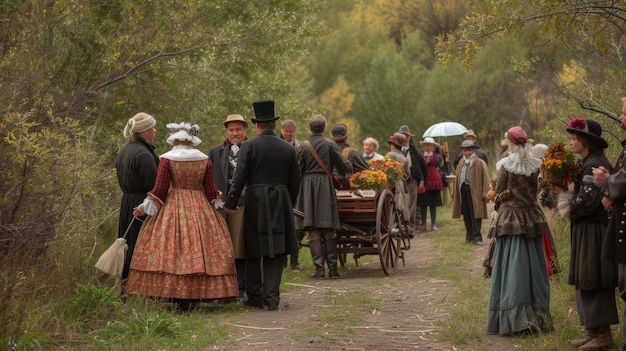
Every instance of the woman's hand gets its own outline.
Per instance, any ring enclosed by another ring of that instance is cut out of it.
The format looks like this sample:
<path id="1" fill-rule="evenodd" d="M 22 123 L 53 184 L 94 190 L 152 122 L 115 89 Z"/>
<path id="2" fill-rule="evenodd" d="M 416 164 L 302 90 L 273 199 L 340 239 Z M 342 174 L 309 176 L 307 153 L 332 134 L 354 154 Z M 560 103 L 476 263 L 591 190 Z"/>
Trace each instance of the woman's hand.
<path id="1" fill-rule="evenodd" d="M 136 207 L 133 212 L 133 216 L 137 217 L 141 217 L 145 215 L 145 213 L 142 205 L 140 205 Z"/>

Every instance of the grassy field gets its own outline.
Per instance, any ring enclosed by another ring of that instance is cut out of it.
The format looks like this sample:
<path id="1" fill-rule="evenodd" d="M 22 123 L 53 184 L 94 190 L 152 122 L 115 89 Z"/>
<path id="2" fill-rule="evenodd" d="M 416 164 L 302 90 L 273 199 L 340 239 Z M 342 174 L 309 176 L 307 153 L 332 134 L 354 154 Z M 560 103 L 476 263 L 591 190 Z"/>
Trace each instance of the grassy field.
<path id="1" fill-rule="evenodd" d="M 39 293 L 46 291 L 44 286 L 34 287 L 31 294 L 22 294 L 18 283 L 13 290 L 4 290 L 0 310 L 5 324 L 0 335 L 0 349 L 29 350 L 202 350 L 207 346 L 227 337 L 230 327 L 220 322 L 218 315 L 242 313 L 241 304 L 204 304 L 192 313 L 184 314 L 174 312 L 168 304 L 140 297 L 129 297 L 123 303 L 111 281 L 93 279 L 76 285 L 74 291 Z M 433 264 L 428 271 L 432 277 L 454 282 L 458 292 L 449 308 L 450 319 L 441 324 L 440 335 L 459 349 L 479 349 L 485 333 L 489 294 L 489 280 L 483 277 L 480 262 L 484 252 L 464 243 L 464 229 L 462 220 L 451 220 L 451 208 L 446 206 L 438 210 L 438 232 L 434 235 L 426 234 L 424 238 L 432 243 Z M 551 313 L 557 330 L 548 334 L 513 338 L 516 350 L 562 350 L 568 348 L 567 340 L 577 337 L 582 333 L 576 312 L 573 287 L 567 284 L 569 248 L 569 228 L 559 218 L 551 216 L 562 272 L 551 279 Z M 335 309 L 317 315 L 323 324 L 332 324 L 338 336 L 350 333 L 350 330 L 341 330 L 343 324 L 354 324 L 365 317 L 369 310 L 377 307 L 380 301 L 358 292 L 340 296 L 330 292 L 326 298 Z M 284 271 L 282 291 L 288 291 L 295 284 L 306 284 L 313 270 L 310 255 L 303 249 L 300 260 L 305 269 L 299 273 Z M 621 342 L 619 327 L 613 326 L 615 343 Z M 625 307 L 621 299 L 617 298 L 620 311 Z M 315 332 L 314 330 L 302 330 L 303 336 Z M 488 220 L 483 225 L 483 235 L 487 232 Z M 378 260 L 374 255 L 363 260 Z M 20 274 L 13 275 L 18 279 L 25 280 Z"/>
<path id="2" fill-rule="evenodd" d="M 459 301 L 450 312 L 451 318 L 443 326 L 441 335 L 452 340 L 454 345 L 466 345 L 474 348 L 480 344 L 480 339 L 485 333 L 489 296 L 489 279 L 483 278 L 477 279 L 475 274 L 467 274 L 468 269 L 479 270 L 479 267 L 468 267 L 469 262 L 476 262 L 476 259 L 466 245 L 460 244 L 465 232 L 462 220 L 451 220 L 451 208 L 447 206 L 438 211 L 440 234 L 427 236 L 434 244 L 437 264 L 431 268 L 433 275 L 455 281 L 460 292 L 458 297 Z M 580 337 L 583 331 L 579 324 L 576 308 L 574 287 L 567 284 L 567 276 L 569 268 L 569 224 L 561 220 L 556 213 L 546 213 L 552 227 L 562 272 L 553 276 L 551 280 L 551 303 L 550 310 L 554 321 L 555 332 L 539 335 L 514 337 L 515 350 L 561 350 L 571 348 L 568 344 L 568 340 Z M 619 326 L 612 326 L 614 338 L 617 346 L 621 341 Z M 623 311 L 624 305 L 621 299 L 616 295 L 619 311 Z M 483 237 L 487 233 L 488 219 L 483 224 Z"/>

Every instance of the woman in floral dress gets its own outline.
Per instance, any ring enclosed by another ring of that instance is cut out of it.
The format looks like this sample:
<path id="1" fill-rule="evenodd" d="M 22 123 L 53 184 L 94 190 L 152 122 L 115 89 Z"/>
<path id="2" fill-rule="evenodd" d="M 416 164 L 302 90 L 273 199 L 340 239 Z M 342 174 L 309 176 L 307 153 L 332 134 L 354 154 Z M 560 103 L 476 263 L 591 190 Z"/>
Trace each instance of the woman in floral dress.
<path id="1" fill-rule="evenodd" d="M 162 155 L 155 185 L 143 203 L 134 212 L 135 217 L 145 213 L 149 215 L 142 227 L 131 263 L 128 285 L 128 293 L 167 299 L 177 303 L 179 308 L 188 309 L 191 302 L 238 297 L 238 288 L 232 243 L 225 221 L 212 204 L 220 194 L 213 183 L 212 164 L 207 155 L 195 148 L 201 141 L 197 136 L 198 126 L 186 123 L 176 124 L 167 124 L 170 134 L 166 142 L 173 146 L 172 150 Z"/>

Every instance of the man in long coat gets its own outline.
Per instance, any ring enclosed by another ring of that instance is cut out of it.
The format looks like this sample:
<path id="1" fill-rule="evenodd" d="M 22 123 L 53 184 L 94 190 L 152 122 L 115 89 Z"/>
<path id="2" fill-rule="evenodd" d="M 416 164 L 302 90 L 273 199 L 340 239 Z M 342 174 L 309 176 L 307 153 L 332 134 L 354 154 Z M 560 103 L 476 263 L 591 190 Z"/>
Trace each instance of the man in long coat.
<path id="1" fill-rule="evenodd" d="M 237 166 L 239 150 L 243 142 L 247 140 L 246 133 L 248 126 L 248 122 L 240 114 L 230 114 L 223 123 L 227 133 L 227 136 L 224 142 L 212 147 L 209 151 L 208 155 L 213 164 L 213 172 L 215 185 L 225 197 L 228 192 L 232 183 L 235 170 Z M 239 199 L 235 213 L 232 215 L 228 215 L 221 211 L 228 225 L 233 245 L 236 269 L 239 288 L 239 298 L 244 298 L 245 286 L 245 260 L 244 215 L 244 199 L 243 192 Z"/>
<path id="2" fill-rule="evenodd" d="M 274 115 L 274 100 L 261 100 L 253 103 L 256 118 L 252 118 L 258 136 L 242 144 L 233 181 L 225 203 L 224 209 L 227 214 L 233 213 L 242 190 L 246 185 L 245 206 L 246 272 L 246 291 L 249 298 L 243 302 L 248 306 L 261 309 L 265 306 L 270 310 L 277 310 L 280 302 L 280 294 L 279 290 L 282 274 L 285 255 L 295 253 L 298 249 L 296 240 L 293 208 L 299 189 L 301 178 L 299 171 L 295 148 L 290 145 L 275 134 L 276 120 L 281 117 Z"/>
<path id="3" fill-rule="evenodd" d="M 603 243 L 602 254 L 602 258 L 616 262 L 618 269 L 618 287 L 621 298 L 626 302 L 626 223 L 626 139 L 621 142 L 623 149 L 616 162 L 612 174 L 604 167 L 600 167 L 593 171 L 594 178 L 602 185 L 602 192 L 603 196 L 602 203 L 604 207 L 610 214 L 606 235 Z M 622 100 L 623 104 L 620 118 L 622 130 L 626 130 L 626 96 Z M 626 325 L 622 323 L 621 333 L 622 335 L 622 343 L 619 350 L 626 350 Z M 622 314 L 626 317 L 626 308 Z"/>
<path id="4" fill-rule="evenodd" d="M 473 140 L 464 140 L 460 145 L 463 155 L 456 166 L 455 190 L 453 194 L 453 218 L 460 218 L 462 213 L 466 230 L 466 242 L 481 245 L 483 244 L 481 229 L 482 219 L 488 219 L 487 202 L 487 193 L 490 188 L 490 174 L 486 163 L 473 152 L 478 145 Z"/>

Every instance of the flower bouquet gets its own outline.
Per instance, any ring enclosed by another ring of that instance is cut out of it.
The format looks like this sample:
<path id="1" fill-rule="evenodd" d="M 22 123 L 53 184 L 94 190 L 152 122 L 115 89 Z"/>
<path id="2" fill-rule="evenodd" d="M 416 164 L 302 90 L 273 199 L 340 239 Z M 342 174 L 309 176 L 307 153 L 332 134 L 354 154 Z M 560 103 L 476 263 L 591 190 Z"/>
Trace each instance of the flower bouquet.
<path id="1" fill-rule="evenodd" d="M 542 178 L 540 185 L 542 188 L 552 184 L 566 189 L 568 185 L 573 182 L 575 175 L 579 172 L 580 168 L 577 157 L 571 151 L 566 149 L 563 142 L 560 141 L 555 144 L 548 147 L 547 153 L 544 161 L 541 166 Z"/>
<path id="2" fill-rule="evenodd" d="M 404 177 L 405 171 L 400 163 L 386 156 L 383 160 L 378 160 L 370 161 L 371 168 L 360 172 L 355 173 L 350 177 L 350 181 L 361 189 L 371 189 L 379 191 L 390 184 L 393 184 L 395 181 Z"/>

